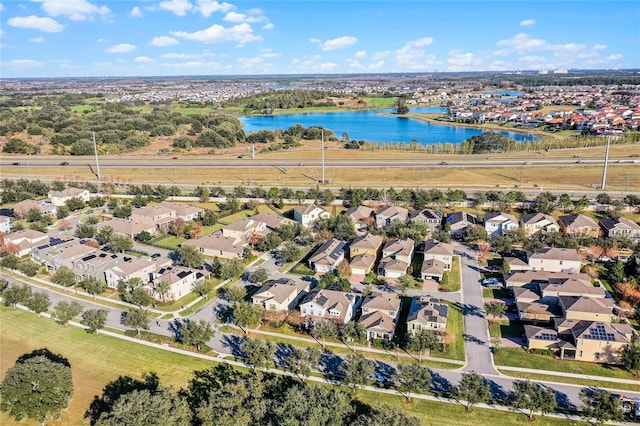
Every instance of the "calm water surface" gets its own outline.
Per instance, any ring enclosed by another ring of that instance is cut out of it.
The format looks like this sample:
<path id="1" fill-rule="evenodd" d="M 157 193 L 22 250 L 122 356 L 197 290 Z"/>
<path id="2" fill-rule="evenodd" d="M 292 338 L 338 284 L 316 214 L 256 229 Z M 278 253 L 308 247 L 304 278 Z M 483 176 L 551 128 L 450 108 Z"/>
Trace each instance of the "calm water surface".
<path id="1" fill-rule="evenodd" d="M 305 127 L 320 126 L 332 130 L 338 138 L 345 132 L 353 139 L 371 142 L 408 142 L 415 140 L 422 144 L 447 143 L 460 143 L 473 136 L 483 133 L 483 130 L 427 123 L 403 117 L 381 115 L 382 112 L 394 112 L 389 108 L 388 110 L 316 113 L 267 116 L 239 117 L 246 132 L 265 130 L 286 129 L 295 124 L 300 124 Z M 518 141 L 535 140 L 533 136 L 511 132 L 502 131 L 498 133 Z M 425 107 L 411 108 L 411 113 L 442 113 L 444 108 Z"/>

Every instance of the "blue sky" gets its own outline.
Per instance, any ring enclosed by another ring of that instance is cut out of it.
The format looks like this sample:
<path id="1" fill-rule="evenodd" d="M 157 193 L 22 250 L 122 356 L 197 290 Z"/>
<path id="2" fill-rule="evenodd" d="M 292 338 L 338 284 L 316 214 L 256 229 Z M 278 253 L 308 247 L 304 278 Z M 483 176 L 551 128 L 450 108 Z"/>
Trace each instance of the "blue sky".
<path id="1" fill-rule="evenodd" d="M 476 1 L 275 1 L 151 0 L 129 1 L 97 0 L 0 0 L 0 77 L 210 75 L 412 72 L 502 70 L 640 68 L 640 2 L 634 1 L 500 1 L 496 2 Z"/>

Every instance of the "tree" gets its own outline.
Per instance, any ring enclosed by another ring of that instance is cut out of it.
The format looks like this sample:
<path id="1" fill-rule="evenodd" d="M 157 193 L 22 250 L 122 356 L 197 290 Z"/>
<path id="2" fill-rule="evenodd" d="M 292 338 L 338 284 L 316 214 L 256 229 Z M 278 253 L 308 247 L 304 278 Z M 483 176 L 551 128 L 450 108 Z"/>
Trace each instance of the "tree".
<path id="1" fill-rule="evenodd" d="M 202 215 L 201 221 L 203 226 L 211 226 L 216 224 L 218 220 L 218 218 L 216 214 L 211 210 L 206 209 Z"/>
<path id="2" fill-rule="evenodd" d="M 623 416 L 620 399 L 616 396 L 602 389 L 594 388 L 596 389 L 585 389 L 581 390 L 579 395 L 582 403 L 581 412 L 586 421 L 592 424 L 599 424 L 611 421 L 620 420 Z"/>
<path id="3" fill-rule="evenodd" d="M 137 287 L 130 292 L 125 299 L 128 302 L 136 305 L 140 307 L 152 305 L 154 299 L 146 289 L 141 287 Z"/>
<path id="4" fill-rule="evenodd" d="M 640 347 L 637 343 L 633 343 L 626 346 L 623 351 L 621 355 L 621 360 L 623 365 L 636 376 L 638 376 L 640 368 Z"/>
<path id="5" fill-rule="evenodd" d="M 399 364 L 394 378 L 399 384 L 398 388 L 402 392 L 406 392 L 406 396 L 407 402 L 411 402 L 411 393 L 415 393 L 419 391 L 428 391 L 431 383 L 431 374 L 429 369 L 416 364 Z"/>
<path id="6" fill-rule="evenodd" d="M 82 288 L 86 291 L 93 296 L 94 300 L 96 299 L 96 295 L 103 293 L 107 288 L 106 282 L 100 280 L 92 276 L 88 276 L 79 283 Z"/>
<path id="7" fill-rule="evenodd" d="M 246 338 L 241 345 L 241 349 L 246 354 L 247 362 L 254 370 L 257 368 L 265 368 L 274 361 L 275 351 L 275 346 L 272 341 L 266 340 L 254 339 Z"/>
<path id="8" fill-rule="evenodd" d="M 451 393 L 451 397 L 464 405 L 467 412 L 471 412 L 473 405 L 487 401 L 490 396 L 490 389 L 489 384 L 485 382 L 482 376 L 475 372 L 468 373 L 463 373 L 462 378 L 459 384 L 452 387 Z"/>
<path id="9" fill-rule="evenodd" d="M 548 192 L 544 192 L 540 194 L 535 198 L 535 210 L 540 213 L 549 214 L 554 210 L 556 197 L 552 193 Z"/>
<path id="10" fill-rule="evenodd" d="M 29 309 L 38 314 L 42 313 L 47 311 L 51 303 L 48 294 L 44 292 L 35 292 L 26 300 L 25 304 Z"/>
<path id="11" fill-rule="evenodd" d="M 209 293 L 213 290 L 214 286 L 214 285 L 213 281 L 207 280 L 203 281 L 202 281 L 195 284 L 192 290 L 201 297 L 207 297 Z"/>
<path id="12" fill-rule="evenodd" d="M 8 287 L 2 292 L 3 302 L 5 306 L 12 306 L 15 308 L 17 304 L 25 304 L 31 295 L 31 289 L 28 285 L 24 284 L 22 286 L 14 285 Z"/>
<path id="13" fill-rule="evenodd" d="M 366 329 L 362 323 L 354 321 L 350 321 L 339 331 L 343 339 L 347 341 L 354 341 L 358 343 L 361 343 L 365 342 L 367 338 L 366 333 Z"/>
<path id="14" fill-rule="evenodd" d="M 444 345 L 441 341 L 439 336 L 436 331 L 432 330 L 420 329 L 413 334 L 409 339 L 408 348 L 413 351 L 418 352 L 420 361 L 421 361 L 423 352 L 427 350 L 430 352 L 435 350 L 440 351 L 444 349 Z"/>
<path id="15" fill-rule="evenodd" d="M 396 283 L 396 287 L 400 292 L 400 294 L 403 298 L 406 294 L 408 289 L 416 286 L 416 281 L 410 274 L 406 274 L 398 278 Z"/>
<path id="16" fill-rule="evenodd" d="M 350 426 L 420 426 L 420 420 L 414 417 L 410 417 L 405 414 L 402 408 L 394 407 L 384 404 L 380 404 L 374 406 L 365 414 L 359 416 Z"/>
<path id="17" fill-rule="evenodd" d="M 513 407 L 521 410 L 528 411 L 527 415 L 529 422 L 534 420 L 533 415 L 534 411 L 540 411 L 543 415 L 554 410 L 557 404 L 556 397 L 552 389 L 541 386 L 528 380 L 524 381 L 519 380 L 514 382 L 513 387 L 513 391 L 509 398 L 510 403 Z"/>
<path id="18" fill-rule="evenodd" d="M 75 301 L 62 301 L 58 302 L 54 309 L 53 318 L 61 325 L 66 326 L 68 323 L 70 321 L 79 315 L 83 310 L 83 306 L 79 302 Z"/>
<path id="19" fill-rule="evenodd" d="M 94 424 L 98 426 L 143 425 L 159 425 L 178 426 L 191 424 L 192 414 L 185 396 L 172 388 L 159 388 L 154 390 L 144 389 L 136 390 L 120 395 L 107 412 L 103 412 Z"/>
<path id="20" fill-rule="evenodd" d="M 564 193 L 559 197 L 558 202 L 558 207 L 565 213 L 571 212 L 574 208 L 574 206 L 570 196 L 568 194 Z"/>
<path id="21" fill-rule="evenodd" d="M 182 323 L 180 330 L 180 339 L 183 344 L 191 346 L 195 346 L 199 352 L 200 347 L 210 340 L 214 335 L 214 331 L 210 324 L 204 320 L 195 321 L 187 320 Z"/>
<path id="22" fill-rule="evenodd" d="M 223 263 L 220 269 L 219 273 L 219 277 L 224 280 L 235 278 L 241 276 L 244 270 L 244 265 L 241 259 L 230 259 Z"/>
<path id="23" fill-rule="evenodd" d="M 619 283 L 625 281 L 625 269 L 624 264 L 620 261 L 616 261 L 610 268 L 608 275 L 611 282 L 615 283 Z"/>
<path id="24" fill-rule="evenodd" d="M 147 330 L 150 328 L 150 319 L 149 312 L 140 308 L 136 309 L 132 308 L 127 311 L 126 316 L 124 320 L 124 325 L 131 328 L 135 329 L 139 336 L 142 329 Z"/>
<path id="25" fill-rule="evenodd" d="M 491 316 L 495 318 L 500 317 L 504 315 L 506 311 L 506 306 L 504 303 L 500 302 L 490 302 L 484 304 L 484 307 L 486 314 Z"/>
<path id="26" fill-rule="evenodd" d="M 164 304 L 166 296 L 171 290 L 171 283 L 170 283 L 166 281 L 160 281 L 156 287 L 157 294 L 161 294 L 160 295 Z"/>
<path id="27" fill-rule="evenodd" d="M 178 263 L 183 266 L 194 268 L 200 268 L 203 264 L 203 260 L 202 253 L 194 246 L 187 245 L 183 245 L 177 249 L 176 252 L 179 258 Z"/>
<path id="28" fill-rule="evenodd" d="M 487 232 L 483 226 L 477 225 L 469 225 L 464 228 L 462 237 L 464 242 L 470 242 L 482 240 L 487 240 Z"/>
<path id="29" fill-rule="evenodd" d="M 240 286 L 235 286 L 228 288 L 225 292 L 225 298 L 231 302 L 236 303 L 243 300 L 246 297 L 247 293 L 245 288 Z"/>
<path id="30" fill-rule="evenodd" d="M 34 356 L 29 354 L 22 357 L 8 370 L 4 379 L 0 385 L 0 409 L 18 421 L 28 417 L 43 424 L 47 418 L 58 418 L 61 411 L 66 408 L 73 392 L 72 372 L 67 360 L 58 356 L 56 361 L 56 355 L 49 353 L 45 348 L 46 354 Z"/>
<path id="31" fill-rule="evenodd" d="M 311 372 L 311 370 L 316 368 L 320 359 L 321 353 L 317 348 L 312 347 L 308 347 L 304 350 L 294 347 L 287 361 L 287 364 L 291 371 L 302 379 L 303 383 L 305 383 Z"/>
<path id="32" fill-rule="evenodd" d="M 301 254 L 301 251 L 295 243 L 291 242 L 286 242 L 280 251 L 280 255 L 283 261 L 287 263 L 294 261 L 300 258 Z"/>
<path id="33" fill-rule="evenodd" d="M 612 200 L 609 194 L 605 193 L 601 193 L 596 196 L 596 200 L 599 204 L 606 205 L 611 204 Z"/>
<path id="34" fill-rule="evenodd" d="M 341 364 L 341 369 L 345 377 L 344 382 L 348 387 L 352 387 L 354 392 L 356 392 L 359 386 L 368 385 L 371 381 L 371 377 L 375 368 L 374 362 L 366 358 L 360 354 L 353 354 L 348 356 L 346 363 Z"/>
<path id="35" fill-rule="evenodd" d="M 260 283 L 264 282 L 269 279 L 269 274 L 267 270 L 263 268 L 259 268 L 254 271 L 249 275 L 248 280 L 249 282 L 254 283 Z"/>
<path id="36" fill-rule="evenodd" d="M 153 239 L 153 236 L 147 231 L 142 231 L 135 236 L 135 240 L 140 242 L 143 243 L 147 243 Z"/>
<path id="37" fill-rule="evenodd" d="M 123 235 L 113 235 L 110 240 L 110 246 L 113 251 L 122 253 L 129 250 L 133 249 L 133 241 L 130 237 Z"/>
<path id="38" fill-rule="evenodd" d="M 106 323 L 108 311 L 101 309 L 90 309 L 82 313 L 82 324 L 88 327 L 88 332 L 98 334 L 98 331 L 104 327 Z"/>
<path id="39" fill-rule="evenodd" d="M 85 223 L 81 223 L 77 225 L 75 235 L 78 238 L 91 238 L 96 234 L 97 230 L 96 226 Z"/>
<path id="40" fill-rule="evenodd" d="M 71 269 L 65 266 L 60 266 L 54 275 L 52 276 L 51 281 L 54 283 L 64 287 L 66 292 L 66 288 L 73 286 L 75 287 L 77 283 L 75 277 L 75 275 Z"/>
<path id="41" fill-rule="evenodd" d="M 233 311 L 233 322 L 242 329 L 246 335 L 247 331 L 246 328 L 254 328 L 259 325 L 262 317 L 262 307 L 259 305 L 254 305 L 245 301 L 240 301 L 235 304 Z"/>
<path id="42" fill-rule="evenodd" d="M 336 324 L 332 321 L 325 319 L 314 323 L 311 330 L 311 334 L 315 339 L 322 338 L 322 346 L 324 350 L 326 343 L 326 338 L 335 338 L 337 335 L 337 329 Z"/>

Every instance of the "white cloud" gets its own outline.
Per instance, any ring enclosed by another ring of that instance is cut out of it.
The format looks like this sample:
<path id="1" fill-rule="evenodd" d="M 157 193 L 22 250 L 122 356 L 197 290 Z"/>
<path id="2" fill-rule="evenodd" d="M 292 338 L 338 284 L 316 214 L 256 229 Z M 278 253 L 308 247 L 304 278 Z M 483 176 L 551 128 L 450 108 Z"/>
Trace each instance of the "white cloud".
<path id="1" fill-rule="evenodd" d="M 122 43 L 111 46 L 105 50 L 105 52 L 110 53 L 128 53 L 133 51 L 137 49 L 135 45 L 127 43 Z"/>
<path id="2" fill-rule="evenodd" d="M 252 23 L 264 21 L 265 17 L 259 16 L 253 15 L 253 16 L 242 13 L 234 12 L 236 11 L 232 11 L 227 13 L 223 19 L 225 21 L 233 23 L 241 23 L 245 22 Z"/>
<path id="3" fill-rule="evenodd" d="M 384 59 L 389 56 L 392 52 L 390 51 L 381 51 L 374 53 L 373 56 L 372 56 L 374 60 Z"/>
<path id="4" fill-rule="evenodd" d="M 313 38 L 308 41 L 316 44 L 324 51 L 328 51 L 347 47 L 353 45 L 357 43 L 357 38 L 350 36 L 344 36 L 328 40 L 323 42 L 317 38 Z"/>
<path id="5" fill-rule="evenodd" d="M 33 43 L 42 43 L 46 40 L 42 37 L 34 37 L 29 39 L 29 41 Z"/>
<path id="6" fill-rule="evenodd" d="M 107 43 L 107 40 L 103 38 L 100 38 L 96 40 L 98 43 Z"/>
<path id="7" fill-rule="evenodd" d="M 367 56 L 367 52 L 364 50 L 360 50 L 356 52 L 354 56 L 357 58 L 361 59 L 366 57 Z"/>
<path id="8" fill-rule="evenodd" d="M 106 6 L 97 6 L 85 0 L 31 0 L 35 2 L 42 3 L 43 10 L 50 16 L 56 17 L 59 16 L 65 16 L 74 21 L 82 21 L 91 18 L 95 15 L 106 17 L 110 14 L 111 10 Z"/>
<path id="9" fill-rule="evenodd" d="M 514 51 L 522 52 L 536 49 L 540 49 L 546 47 L 547 45 L 546 41 L 539 39 L 534 39 L 530 38 L 526 33 L 520 33 L 509 39 L 499 40 L 497 43 L 498 46 L 506 46 L 510 48 Z"/>
<path id="10" fill-rule="evenodd" d="M 24 68 L 39 67 L 44 65 L 44 62 L 36 60 L 28 59 L 14 59 L 16 60 L 4 61 L 3 60 L 2 65 L 7 67 L 20 69 Z"/>
<path id="11" fill-rule="evenodd" d="M 3 11 L 4 10 L 4 6 L 1 2 L 0 4 L 0 11 Z"/>
<path id="12" fill-rule="evenodd" d="M 605 59 L 612 60 L 619 60 L 623 58 L 624 56 L 621 54 L 618 53 L 610 55 Z"/>
<path id="13" fill-rule="evenodd" d="M 220 64 L 216 62 L 209 62 L 193 61 L 188 62 L 178 63 L 162 63 L 161 66 L 177 69 L 187 68 L 185 69 L 202 68 L 207 70 L 210 69 L 220 69 Z"/>
<path id="14" fill-rule="evenodd" d="M 193 5 L 190 1 L 186 0 L 166 0 L 168 1 L 163 1 L 158 4 L 160 8 L 171 12 L 178 16 L 185 16 L 187 12 L 193 9 Z"/>
<path id="15" fill-rule="evenodd" d="M 264 25 L 263 24 L 262 29 L 268 30 L 272 30 L 275 27 L 274 24 L 270 23 L 268 23 Z"/>
<path id="16" fill-rule="evenodd" d="M 15 17 L 11 18 L 7 21 L 8 25 L 19 28 L 28 29 L 34 29 L 46 32 L 61 32 L 64 28 L 64 26 L 53 19 L 48 17 L 38 17 L 34 15 L 23 17 Z"/>
<path id="17" fill-rule="evenodd" d="M 427 54 L 425 47 L 430 45 L 434 42 L 432 37 L 424 37 L 419 39 L 413 40 L 406 43 L 399 49 L 391 53 L 395 54 L 395 58 L 396 64 L 399 69 L 406 69 L 416 71 L 420 71 L 443 64 L 432 54 Z M 378 53 L 373 58 L 378 59 Z"/>
<path id="18" fill-rule="evenodd" d="M 607 48 L 607 45 L 601 44 L 597 44 L 593 46 L 593 50 L 603 50 Z"/>
<path id="19" fill-rule="evenodd" d="M 449 70 L 452 71 L 473 70 L 478 69 L 482 61 L 477 58 L 474 54 L 469 52 L 463 53 L 458 51 L 452 50 L 449 53 L 449 57 L 447 61 Z"/>
<path id="20" fill-rule="evenodd" d="M 221 12 L 225 13 L 234 8 L 233 5 L 225 2 L 219 3 L 217 1 L 209 0 L 198 0 L 196 9 L 205 17 L 209 17 L 212 13 L 217 12 Z"/>
<path id="21" fill-rule="evenodd" d="M 161 47 L 174 45 L 179 44 L 179 41 L 172 37 L 166 36 L 155 36 L 149 43 L 149 45 Z"/>
<path id="22" fill-rule="evenodd" d="M 240 47 L 248 42 L 259 41 L 263 38 L 254 34 L 250 25 L 244 22 L 243 24 L 237 25 L 227 28 L 217 24 L 215 24 L 206 29 L 190 33 L 182 31 L 171 31 L 171 35 L 181 38 L 208 43 L 218 43 L 230 41 L 236 41 Z"/>
<path id="23" fill-rule="evenodd" d="M 334 63 L 330 62 L 326 62 L 328 63 L 323 63 L 319 64 L 319 71 L 324 72 L 332 71 L 336 69 L 338 65 Z"/>
<path id="24" fill-rule="evenodd" d="M 521 27 L 522 26 L 530 26 L 535 24 L 537 22 L 533 19 L 527 19 L 520 22 Z"/>
<path id="25" fill-rule="evenodd" d="M 140 7 L 136 6 L 134 7 L 133 7 L 129 13 L 129 16 L 134 17 L 143 17 Z"/>
<path id="26" fill-rule="evenodd" d="M 141 63 L 153 63 L 154 61 L 153 59 L 145 56 L 139 56 L 134 59 L 134 62 Z"/>
<path id="27" fill-rule="evenodd" d="M 367 67 L 371 70 L 377 70 L 383 68 L 385 63 L 383 60 L 371 64 Z"/>

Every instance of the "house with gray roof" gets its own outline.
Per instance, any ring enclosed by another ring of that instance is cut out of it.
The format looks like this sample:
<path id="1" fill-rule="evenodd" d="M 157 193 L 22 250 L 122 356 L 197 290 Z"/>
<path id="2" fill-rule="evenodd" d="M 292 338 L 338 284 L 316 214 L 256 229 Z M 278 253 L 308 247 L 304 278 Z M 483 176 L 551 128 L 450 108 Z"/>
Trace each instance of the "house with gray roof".
<path id="1" fill-rule="evenodd" d="M 260 305 L 266 310 L 277 311 L 283 311 L 292 310 L 296 308 L 302 298 L 306 296 L 310 290 L 310 286 L 309 282 L 303 281 L 298 279 L 284 278 L 278 278 L 280 279 L 267 281 L 251 298 L 253 304 Z"/>
<path id="2" fill-rule="evenodd" d="M 404 223 L 408 220 L 409 213 L 408 209 L 402 207 L 396 206 L 388 206 L 380 208 L 376 215 L 376 222 L 377 226 L 383 228 L 389 225 L 394 222 L 400 222 Z"/>
<path id="3" fill-rule="evenodd" d="M 561 248 L 554 248 L 548 247 L 546 248 L 536 249 L 535 252 L 528 257 L 528 264 L 533 271 L 568 272 L 576 273 L 580 272 L 582 262 L 581 258 L 575 249 Z"/>
<path id="4" fill-rule="evenodd" d="M 407 319 L 407 333 L 411 335 L 415 334 L 418 330 L 446 330 L 448 315 L 448 305 L 445 303 L 441 303 L 439 299 L 427 296 L 415 296 L 412 300 Z"/>
<path id="5" fill-rule="evenodd" d="M 217 232 L 212 234 L 193 239 L 186 240 L 180 245 L 185 246 L 191 246 L 195 247 L 205 256 L 212 257 L 216 257 L 224 259 L 239 259 L 243 257 L 244 249 L 249 244 L 243 239 L 233 237 L 225 236 L 221 232 Z"/>
<path id="6" fill-rule="evenodd" d="M 467 226 L 476 225 L 478 224 L 478 219 L 476 215 L 469 213 L 460 211 L 462 212 L 455 212 L 448 215 L 446 219 L 446 224 L 450 225 L 450 233 L 452 237 L 461 237 L 463 234 Z"/>
<path id="7" fill-rule="evenodd" d="M 314 204 L 306 204 L 308 205 L 298 206 L 293 209 L 293 214 L 294 220 L 300 223 L 306 227 L 311 227 L 315 226 L 320 219 L 327 219 L 331 217 L 331 214 L 323 208 Z"/>
<path id="8" fill-rule="evenodd" d="M 356 294 L 343 292 L 334 290 L 322 289 L 313 291 L 304 298 L 299 307 L 302 317 L 309 322 L 316 322 L 324 320 L 329 320 L 339 324 L 345 324 L 349 322 L 354 315 L 361 301 Z"/>
<path id="9" fill-rule="evenodd" d="M 333 271 L 345 257 L 347 244 L 346 242 L 333 238 L 320 246 L 308 260 L 309 267 L 316 272 L 325 273 Z"/>

